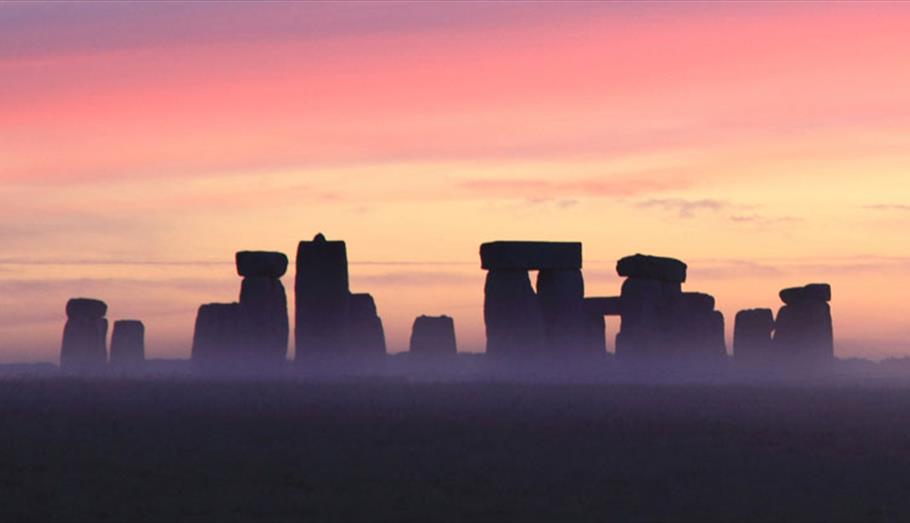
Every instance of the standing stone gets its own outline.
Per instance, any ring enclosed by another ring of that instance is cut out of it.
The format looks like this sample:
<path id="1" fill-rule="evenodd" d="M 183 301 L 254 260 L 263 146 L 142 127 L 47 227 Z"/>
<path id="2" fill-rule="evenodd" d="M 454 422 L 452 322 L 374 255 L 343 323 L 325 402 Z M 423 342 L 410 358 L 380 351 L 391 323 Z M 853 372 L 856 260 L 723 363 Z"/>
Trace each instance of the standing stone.
<path id="1" fill-rule="evenodd" d="M 493 270 L 487 273 L 485 288 L 484 315 L 487 340 L 487 353 L 492 356 L 502 356 L 523 355 L 540 353 L 543 347 L 543 328 L 542 317 L 538 298 L 531 285 L 528 273 L 524 270 Z"/>
<path id="2" fill-rule="evenodd" d="M 769 309 L 749 309 L 739 311 L 735 317 L 734 336 L 734 358 L 737 363 L 752 364 L 766 364 L 772 359 L 772 333 L 774 329 L 773 311 Z"/>
<path id="3" fill-rule="evenodd" d="M 428 356 L 454 356 L 457 352 L 454 324 L 453 319 L 448 316 L 433 317 L 429 316 L 420 316 L 414 321 L 410 343 L 410 354 L 421 357 Z"/>
<path id="4" fill-rule="evenodd" d="M 378 315 L 374 299 L 370 294 L 351 294 L 349 305 L 350 313 L 349 330 L 350 354 L 383 355 L 387 352 L 382 321 Z"/>
<path id="5" fill-rule="evenodd" d="M 540 305 L 547 348 L 548 352 L 555 354 L 566 353 L 577 354 L 592 353 L 592 347 L 587 341 L 587 328 L 584 295 L 584 283 L 581 269 L 541 269 L 538 274 L 537 283 L 537 294 Z"/>
<path id="6" fill-rule="evenodd" d="M 145 330 L 142 322 L 135 320 L 119 320 L 114 322 L 111 339 L 110 354 L 110 362 L 112 366 L 129 367 L 138 367 L 145 361 L 145 353 L 144 338 Z"/>
<path id="7" fill-rule="evenodd" d="M 719 312 L 714 310 L 715 300 L 713 296 L 707 294 L 694 292 L 686 292 L 678 295 L 673 301 L 672 313 L 670 319 L 671 328 L 669 344 L 671 351 L 677 356 L 682 358 L 703 360 L 712 359 L 718 359 L 726 355 L 726 346 L 724 336 L 724 322 L 723 315 Z"/>
<path id="8" fill-rule="evenodd" d="M 289 326 L 286 293 L 281 281 L 277 277 L 265 276 L 248 276 L 243 279 L 239 301 L 242 335 L 242 350 L 244 358 L 262 362 L 279 363 L 286 361 L 289 337 Z"/>
<path id="9" fill-rule="evenodd" d="M 96 370 L 104 367 L 107 362 L 107 350 L 106 341 L 108 322 L 104 317 L 107 311 L 107 305 L 99 300 L 83 298 L 70 299 L 66 306 L 66 310 L 68 318 L 64 328 L 63 338 L 61 348 L 61 367 L 68 370 Z"/>
<path id="10" fill-rule="evenodd" d="M 825 361 L 832 360 L 834 356 L 833 337 L 833 327 L 830 306 L 827 302 L 831 297 L 830 285 L 824 284 L 812 284 L 801 288 L 786 289 L 781 292 L 781 298 L 786 304 L 779 311 L 776 321 L 773 341 L 776 353 L 781 356 L 803 361 Z"/>
<path id="11" fill-rule="evenodd" d="M 678 282 L 672 282 L 640 277 L 630 277 L 623 284 L 621 298 L 621 330 L 617 337 L 616 346 L 617 356 L 628 357 L 646 357 L 665 356 L 673 352 L 673 318 L 675 305 L 682 293 Z"/>
<path id="12" fill-rule="evenodd" d="M 348 347 L 348 328 L 350 296 L 346 247 L 344 241 L 327 241 L 322 234 L 318 234 L 312 241 L 300 241 L 297 254 L 297 270 L 295 291 L 296 299 L 296 356 L 298 360 L 307 355 L 323 356 L 342 355 Z"/>
<path id="13" fill-rule="evenodd" d="M 194 364 L 209 365 L 224 365 L 238 360 L 242 352 L 243 337 L 242 316 L 239 303 L 214 303 L 201 306 L 198 311 L 196 321 L 191 356 Z"/>

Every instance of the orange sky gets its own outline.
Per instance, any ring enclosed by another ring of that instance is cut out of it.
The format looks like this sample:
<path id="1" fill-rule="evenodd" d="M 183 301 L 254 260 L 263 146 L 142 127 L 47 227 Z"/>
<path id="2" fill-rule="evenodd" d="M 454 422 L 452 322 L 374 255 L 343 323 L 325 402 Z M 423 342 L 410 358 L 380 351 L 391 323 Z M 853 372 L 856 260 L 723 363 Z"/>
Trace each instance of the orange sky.
<path id="1" fill-rule="evenodd" d="M 461 349 L 482 349 L 482 282 L 477 247 L 497 238 L 584 241 L 588 294 L 616 295 L 620 282 L 611 268 L 617 258 L 636 251 L 678 257 L 690 263 L 689 289 L 713 293 L 729 319 L 741 307 L 777 307 L 780 287 L 816 281 L 831 281 L 839 356 L 910 355 L 910 331 L 902 299 L 910 285 L 910 249 L 904 233 L 910 221 L 910 4 L 612 3 L 362 3 L 175 3 L 0 3 L 0 361 L 56 360 L 67 297 L 93 295 L 110 303 L 109 318 L 137 317 L 146 321 L 150 357 L 187 357 L 195 309 L 202 302 L 235 300 L 240 284 L 230 262 L 237 249 L 276 249 L 292 254 L 298 241 L 319 232 L 348 241 L 354 290 L 374 293 L 394 351 L 405 347 L 414 316 L 425 313 L 454 315 Z"/>

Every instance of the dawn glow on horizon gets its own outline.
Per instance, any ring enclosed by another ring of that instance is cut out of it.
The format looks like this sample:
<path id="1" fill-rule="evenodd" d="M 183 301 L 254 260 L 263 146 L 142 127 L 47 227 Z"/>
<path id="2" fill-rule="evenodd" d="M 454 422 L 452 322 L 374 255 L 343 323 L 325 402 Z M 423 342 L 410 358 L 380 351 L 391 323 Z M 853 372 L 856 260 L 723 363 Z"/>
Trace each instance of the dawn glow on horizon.
<path id="1" fill-rule="evenodd" d="M 107 301 L 110 319 L 144 319 L 149 358 L 188 358 L 196 310 L 201 303 L 236 300 L 240 282 L 232 263 L 235 250 L 279 250 L 293 258 L 297 243 L 320 233 L 347 242 L 352 290 L 374 294 L 392 353 L 406 348 L 413 319 L 422 314 L 453 315 L 461 351 L 483 351 L 483 280 L 478 254 L 480 243 L 495 240 L 582 241 L 587 295 L 612 297 L 620 292 L 615 260 L 637 252 L 680 258 L 690 265 L 686 289 L 714 294 L 732 336 L 734 314 L 745 307 L 780 307 L 779 289 L 819 281 L 831 282 L 838 357 L 910 356 L 907 299 L 910 266 L 910 4 L 897 3 L 402 3 L 0 3 L 0 361 L 57 360 L 67 298 L 86 295 Z M 284 279 L 293 304 L 293 268 Z M 616 334 L 616 323 L 608 322 L 608 341 Z"/>

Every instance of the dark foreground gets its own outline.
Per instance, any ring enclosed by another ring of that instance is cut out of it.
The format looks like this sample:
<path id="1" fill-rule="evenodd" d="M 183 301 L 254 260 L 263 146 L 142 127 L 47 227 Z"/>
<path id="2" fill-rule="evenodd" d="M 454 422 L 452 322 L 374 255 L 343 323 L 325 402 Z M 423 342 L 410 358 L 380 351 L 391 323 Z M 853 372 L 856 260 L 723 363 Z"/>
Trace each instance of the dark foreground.
<path id="1" fill-rule="evenodd" d="M 711 520 L 888 521 L 910 519 L 910 388 L 656 385 L 572 385 L 418 384 L 361 381 L 331 384 L 232 382 L 199 383 L 186 380 L 106 380 L 94 382 L 49 379 L 0 381 L 0 520 L 218 521 L 241 520 L 298 521 L 498 521 Z"/>

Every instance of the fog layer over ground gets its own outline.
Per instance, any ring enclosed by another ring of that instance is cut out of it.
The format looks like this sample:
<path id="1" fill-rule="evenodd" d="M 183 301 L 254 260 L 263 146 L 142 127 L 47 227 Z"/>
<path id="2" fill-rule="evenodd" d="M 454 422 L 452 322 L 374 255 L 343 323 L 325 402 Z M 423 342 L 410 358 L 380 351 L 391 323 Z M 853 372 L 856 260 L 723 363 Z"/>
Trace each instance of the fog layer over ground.
<path id="1" fill-rule="evenodd" d="M 745 384 L 732 382 L 611 384 L 607 383 L 533 383 L 525 379 L 420 381 L 403 376 L 379 378 L 310 376 L 275 380 L 105 377 L 91 380 L 59 377 L 10 377 L 0 382 L 0 483 L 2 520 L 216 521 L 245 520 L 423 521 L 688 520 L 901 520 L 910 517 L 909 489 L 910 388 L 893 380 L 862 383 L 855 379 L 803 385 L 797 380 Z"/>

